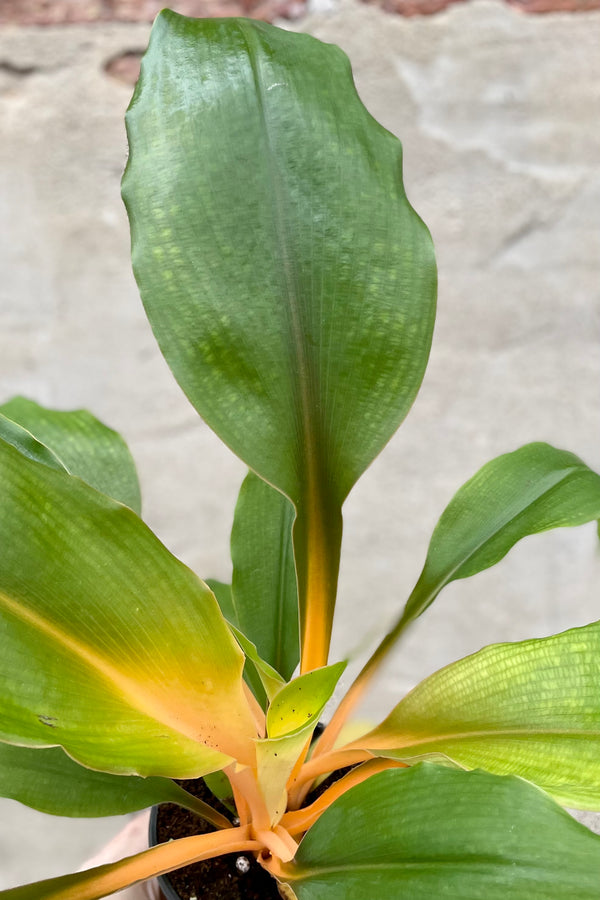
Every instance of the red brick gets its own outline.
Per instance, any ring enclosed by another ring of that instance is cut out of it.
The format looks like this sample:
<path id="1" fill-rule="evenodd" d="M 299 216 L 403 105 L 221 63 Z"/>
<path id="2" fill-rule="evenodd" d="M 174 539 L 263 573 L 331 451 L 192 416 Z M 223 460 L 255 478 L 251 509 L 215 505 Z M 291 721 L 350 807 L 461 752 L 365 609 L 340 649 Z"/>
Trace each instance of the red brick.
<path id="1" fill-rule="evenodd" d="M 378 6 L 385 11 L 401 15 L 407 17 L 419 15 L 431 15 L 437 13 L 458 2 L 466 2 L 466 0 L 364 0 L 364 2 L 371 3 Z"/>
<path id="2" fill-rule="evenodd" d="M 167 5 L 181 14 L 198 17 L 209 17 L 242 15 L 270 21 L 277 17 L 296 18 L 305 11 L 306 0 L 172 0 L 167 4 L 166 0 L 0 0 L 0 24 L 49 25 L 114 21 L 127 22 L 151 22 L 159 11 Z"/>
<path id="3" fill-rule="evenodd" d="M 151 22 L 168 0 L 0 0 L 0 24 L 41 25 L 50 25 L 115 21 L 126 22 Z M 243 15 L 270 21 L 278 17 L 296 19 L 305 12 L 307 0 L 171 0 L 169 5 L 179 13 L 197 17 L 210 17 Z M 458 2 L 476 2 L 476 0 L 363 0 L 376 5 L 388 12 L 404 16 L 429 15 L 437 13 Z M 580 12 L 600 9 L 600 0 L 504 0 L 509 4 L 527 13 Z"/>
<path id="4" fill-rule="evenodd" d="M 527 13 L 548 13 L 564 11 L 569 12 L 583 12 L 600 9 L 600 0 L 507 0 L 511 5 L 518 8 Z"/>

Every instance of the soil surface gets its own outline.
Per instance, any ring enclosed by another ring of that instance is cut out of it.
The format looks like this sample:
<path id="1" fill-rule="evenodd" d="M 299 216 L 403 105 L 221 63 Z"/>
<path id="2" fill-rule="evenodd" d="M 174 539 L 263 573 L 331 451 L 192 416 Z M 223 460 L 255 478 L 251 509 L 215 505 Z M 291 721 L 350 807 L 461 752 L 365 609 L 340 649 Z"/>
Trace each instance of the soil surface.
<path id="1" fill-rule="evenodd" d="M 187 866 L 169 874 L 168 879 L 182 900 L 282 900 L 275 880 L 251 855 L 234 853 L 221 856 Z M 157 834 L 159 843 L 191 835 L 208 833 L 216 830 L 212 825 L 193 813 L 173 804 L 164 804 L 159 807 L 157 819 Z M 202 779 L 179 782 L 186 790 L 203 800 L 231 820 L 231 814 L 212 794 Z"/>

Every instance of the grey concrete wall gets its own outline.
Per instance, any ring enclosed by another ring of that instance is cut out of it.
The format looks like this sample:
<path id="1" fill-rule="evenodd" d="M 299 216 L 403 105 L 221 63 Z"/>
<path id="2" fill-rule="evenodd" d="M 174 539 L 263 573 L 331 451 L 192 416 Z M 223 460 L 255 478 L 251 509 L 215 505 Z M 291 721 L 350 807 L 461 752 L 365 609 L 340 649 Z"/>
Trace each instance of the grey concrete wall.
<path id="1" fill-rule="evenodd" d="M 600 470 L 598 415 L 600 372 L 600 12 L 528 17 L 496 0 L 458 4 L 434 17 L 401 19 L 362 5 L 322 5 L 293 26 L 339 44 L 350 54 L 361 96 L 373 114 L 404 141 L 407 194 L 434 234 L 440 269 L 439 313 L 430 366 L 419 398 L 405 425 L 355 489 L 347 503 L 335 654 L 367 649 L 398 612 L 419 573 L 433 525 L 455 490 L 486 460 L 530 440 L 541 439 L 572 450 Z M 228 540 L 235 497 L 245 469 L 200 422 L 175 385 L 146 325 L 129 266 L 127 223 L 119 197 L 119 180 L 126 154 L 122 119 L 131 88 L 105 74 L 104 63 L 118 54 L 144 48 L 147 25 L 105 24 L 42 29 L 6 26 L 0 34 L 0 218 L 0 399 L 20 392 L 59 408 L 87 407 L 126 435 L 141 472 L 146 519 L 168 546 L 203 576 L 229 577 Z M 368 703 L 367 714 L 382 715 L 404 691 L 429 672 L 490 642 L 540 636 L 600 618 L 597 588 L 600 562 L 592 526 L 528 539 L 494 570 L 449 587 L 402 644 Z M 0 807 L 0 887 L 57 873 L 76 865 L 116 828 L 116 823 L 51 820 L 4 800 Z"/>

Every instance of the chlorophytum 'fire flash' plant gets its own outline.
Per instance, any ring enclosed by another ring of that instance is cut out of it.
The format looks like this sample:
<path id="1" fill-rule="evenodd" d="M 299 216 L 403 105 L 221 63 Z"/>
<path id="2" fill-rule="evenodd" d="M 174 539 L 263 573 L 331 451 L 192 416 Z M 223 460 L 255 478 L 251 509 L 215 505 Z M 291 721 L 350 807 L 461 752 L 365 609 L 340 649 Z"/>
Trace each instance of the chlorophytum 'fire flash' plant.
<path id="1" fill-rule="evenodd" d="M 401 181 L 401 144 L 370 117 L 355 92 L 348 61 L 340 49 L 248 19 L 192 20 L 165 10 L 157 19 L 127 119 L 131 152 L 122 187 L 131 225 L 133 264 L 145 308 L 162 351 L 194 408 L 251 470 L 241 489 L 232 532 L 233 584 L 208 586 L 168 552 L 142 521 L 136 473 L 123 440 L 87 413 L 56 413 L 18 397 L 1 407 L 0 716 L 0 786 L 3 794 L 57 815 L 94 816 L 123 813 L 168 801 L 190 808 L 215 825 L 215 831 L 159 845 L 117 863 L 2 892 L 6 900 L 92 900 L 185 864 L 236 851 L 254 854 L 287 896 L 304 900 L 473 898 L 582 900 L 600 897 L 600 840 L 558 806 L 600 809 L 600 622 L 535 641 L 490 646 L 439 671 L 418 685 L 374 729 L 349 739 L 346 725 L 388 651 L 447 584 L 496 564 L 523 536 L 600 517 L 600 478 L 572 453 L 536 442 L 492 460 L 457 492 L 435 529 L 420 578 L 398 618 L 311 747 L 311 736 L 345 666 L 328 660 L 342 532 L 341 507 L 352 486 L 406 417 L 424 375 L 434 324 L 436 272 L 429 233 L 408 203 Z M 239 825 L 192 796 L 175 780 L 205 777 L 216 794 L 227 790 L 234 798 Z M 316 779 L 341 768 L 346 773 L 315 800 L 306 798 Z"/>

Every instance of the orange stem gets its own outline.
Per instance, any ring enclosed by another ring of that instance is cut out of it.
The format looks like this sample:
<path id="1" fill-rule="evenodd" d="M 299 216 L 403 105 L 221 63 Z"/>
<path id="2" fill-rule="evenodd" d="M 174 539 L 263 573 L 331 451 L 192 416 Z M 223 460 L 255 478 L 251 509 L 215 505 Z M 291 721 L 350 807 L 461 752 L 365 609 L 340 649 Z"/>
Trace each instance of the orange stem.
<path id="1" fill-rule="evenodd" d="M 286 789 L 288 793 L 293 786 L 302 768 L 311 745 L 311 737 L 306 742 L 306 743 L 294 766 L 286 784 Z"/>
<path id="2" fill-rule="evenodd" d="M 249 811 L 250 826 L 254 833 L 261 831 L 268 832 L 271 828 L 270 817 L 264 799 L 257 783 L 255 774 L 249 767 L 244 767 L 236 771 L 234 765 L 225 770 L 233 788 L 238 790 L 239 794 L 243 797 Z"/>
<path id="3" fill-rule="evenodd" d="M 313 757 L 304 764 L 289 794 L 289 808 L 296 809 L 301 805 L 310 788 L 313 781 L 320 775 L 328 774 L 342 768 L 358 764 L 373 759 L 373 754 L 365 750 L 347 750 L 341 749 L 315 758 Z"/>
<path id="4" fill-rule="evenodd" d="M 35 885 L 42 896 L 52 896 L 53 900 L 98 900 L 132 885 L 174 870 L 182 866 L 232 852 L 253 852 L 262 850 L 262 844 L 251 839 L 249 827 L 229 829 L 202 835 L 186 837 L 157 846 L 115 863 L 99 866 L 83 872 L 46 880 Z M 4 892 L 7 899 L 19 900 L 19 896 L 31 896 L 31 885 Z"/>
<path id="5" fill-rule="evenodd" d="M 407 765 L 396 760 L 384 759 L 374 759 L 360 765 L 355 769 L 348 773 L 330 787 L 313 803 L 309 806 L 298 810 L 287 812 L 281 820 L 281 824 L 291 836 L 295 836 L 301 834 L 309 829 L 332 803 L 349 790 L 381 771 L 391 768 L 404 767 Z"/>
<path id="6" fill-rule="evenodd" d="M 298 591 L 299 595 L 301 652 L 300 669 L 301 675 L 327 664 L 335 603 L 339 567 L 342 531 L 341 513 L 335 501 L 328 500 L 319 473 L 311 468 L 307 477 L 308 484 L 305 502 L 294 523 L 293 532 L 294 553 L 297 565 Z"/>
<path id="7" fill-rule="evenodd" d="M 410 621 L 403 613 L 392 629 L 382 640 L 374 652 L 365 664 L 345 695 L 320 738 L 313 752 L 313 757 L 320 756 L 333 748 L 341 729 L 364 695 L 386 657 Z"/>
<path id="8" fill-rule="evenodd" d="M 295 855 L 298 848 L 298 844 L 289 834 L 286 830 L 277 824 L 274 828 L 267 831 L 260 830 L 256 830 L 255 837 L 269 851 L 272 856 L 280 859 L 285 862 L 289 862 Z"/>
<path id="9" fill-rule="evenodd" d="M 365 665 L 362 671 L 349 688 L 322 734 L 316 743 L 312 755 L 313 759 L 325 754 L 332 750 L 341 730 L 349 717 L 361 700 L 369 686 L 375 671 L 369 671 Z"/>
<path id="10" fill-rule="evenodd" d="M 235 762 L 233 764 L 224 770 L 224 771 L 228 778 L 231 786 L 234 802 L 241 827 L 242 826 L 248 825 L 250 821 L 250 811 L 247 803 L 243 795 L 234 779 L 232 779 L 231 774 L 235 766 Z"/>

